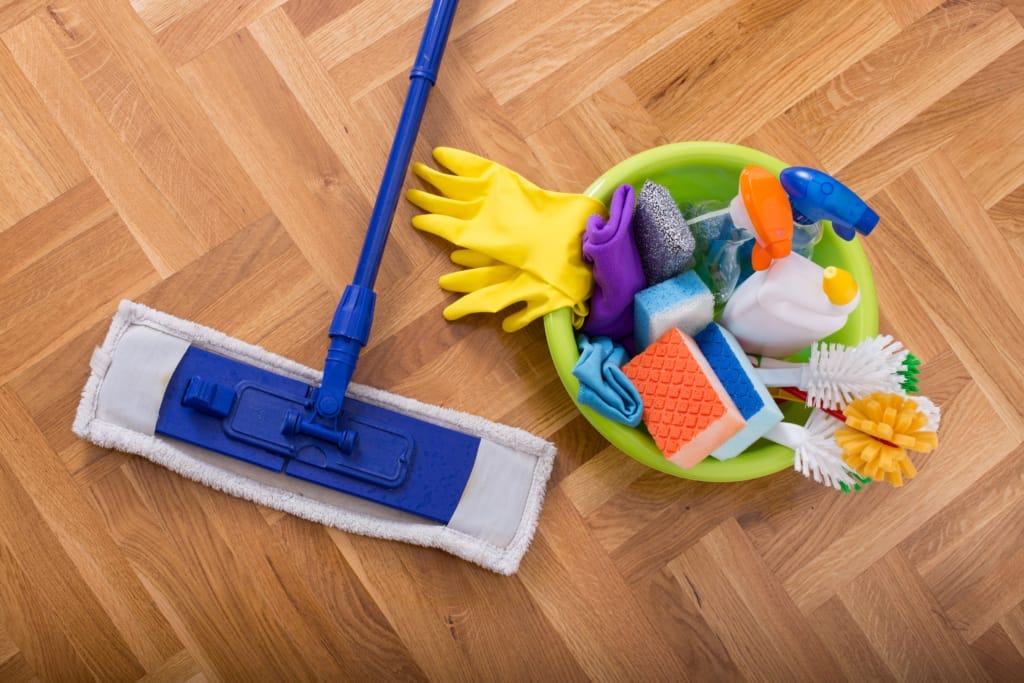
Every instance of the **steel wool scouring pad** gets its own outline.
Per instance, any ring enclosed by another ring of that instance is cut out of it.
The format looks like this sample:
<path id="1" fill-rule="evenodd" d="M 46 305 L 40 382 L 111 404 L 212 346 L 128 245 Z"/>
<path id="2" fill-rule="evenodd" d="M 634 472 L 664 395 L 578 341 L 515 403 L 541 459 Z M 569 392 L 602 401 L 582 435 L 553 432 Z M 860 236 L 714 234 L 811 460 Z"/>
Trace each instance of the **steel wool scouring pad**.
<path id="1" fill-rule="evenodd" d="M 648 287 L 662 282 L 692 268 L 694 264 L 696 241 L 677 204 L 667 188 L 647 179 L 638 196 L 634 217 L 634 230 L 636 242 Z"/>

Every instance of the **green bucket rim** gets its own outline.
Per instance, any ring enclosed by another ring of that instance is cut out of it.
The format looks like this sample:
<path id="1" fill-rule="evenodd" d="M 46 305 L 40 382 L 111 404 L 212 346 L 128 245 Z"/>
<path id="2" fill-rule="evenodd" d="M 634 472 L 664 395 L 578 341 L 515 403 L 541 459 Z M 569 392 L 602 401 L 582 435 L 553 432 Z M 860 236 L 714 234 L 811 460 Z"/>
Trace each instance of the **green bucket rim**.
<path id="1" fill-rule="evenodd" d="M 580 384 L 571 371 L 580 357 L 568 308 L 548 313 L 544 319 L 544 329 L 551 357 L 563 385 L 580 412 L 610 443 L 629 456 L 651 468 L 679 478 L 718 483 L 742 481 L 768 476 L 792 466 L 794 454 L 791 449 L 762 440 L 757 442 L 741 455 L 722 462 L 709 457 L 687 471 L 666 460 L 644 428 L 630 427 L 605 418 L 576 400 Z M 628 158 L 602 174 L 584 193 L 607 204 L 619 185 L 687 165 L 741 168 L 747 165 L 758 165 L 778 175 L 788 164 L 763 152 L 735 144 L 706 141 L 695 141 L 669 144 L 650 149 Z M 849 270 L 857 282 L 861 293 L 860 305 L 850 314 L 845 327 L 826 340 L 852 344 L 878 333 L 878 311 L 876 291 L 870 265 L 858 238 L 846 243 L 827 228 L 815 255 L 817 260 L 824 244 L 830 252 L 839 252 L 842 256 L 840 262 L 830 262 Z M 792 403 L 783 407 L 786 421 L 801 423 L 808 413 L 805 407 Z"/>

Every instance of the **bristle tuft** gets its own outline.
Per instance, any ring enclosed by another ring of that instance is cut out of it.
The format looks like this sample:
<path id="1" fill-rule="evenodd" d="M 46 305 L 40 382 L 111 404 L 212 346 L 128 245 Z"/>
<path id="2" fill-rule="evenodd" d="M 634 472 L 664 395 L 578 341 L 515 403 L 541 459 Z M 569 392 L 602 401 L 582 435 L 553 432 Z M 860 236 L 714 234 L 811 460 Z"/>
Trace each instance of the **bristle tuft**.
<path id="1" fill-rule="evenodd" d="M 812 347 L 811 356 L 806 368 L 806 387 L 808 405 L 840 409 L 857 398 L 876 392 L 901 392 L 903 384 L 908 381 L 904 372 L 912 372 L 911 385 L 916 382 L 916 358 L 908 365 L 909 351 L 887 334 L 867 339 L 852 347 L 836 344 L 820 343 Z"/>

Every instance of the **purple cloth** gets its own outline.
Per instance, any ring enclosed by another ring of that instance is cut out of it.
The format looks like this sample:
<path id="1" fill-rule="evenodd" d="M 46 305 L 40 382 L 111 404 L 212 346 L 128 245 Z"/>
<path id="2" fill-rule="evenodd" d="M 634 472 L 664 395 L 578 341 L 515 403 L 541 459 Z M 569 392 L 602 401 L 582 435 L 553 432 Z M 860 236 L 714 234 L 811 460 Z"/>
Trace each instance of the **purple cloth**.
<path id="1" fill-rule="evenodd" d="M 634 326 L 633 313 L 634 295 L 647 285 L 639 253 L 635 242 L 632 221 L 635 199 L 635 190 L 631 185 L 625 184 L 617 188 L 612 196 L 607 223 L 601 215 L 593 215 L 588 220 L 582 240 L 583 261 L 592 264 L 594 284 L 589 313 L 580 330 L 591 336 L 606 336 L 617 341 L 631 338 Z"/>

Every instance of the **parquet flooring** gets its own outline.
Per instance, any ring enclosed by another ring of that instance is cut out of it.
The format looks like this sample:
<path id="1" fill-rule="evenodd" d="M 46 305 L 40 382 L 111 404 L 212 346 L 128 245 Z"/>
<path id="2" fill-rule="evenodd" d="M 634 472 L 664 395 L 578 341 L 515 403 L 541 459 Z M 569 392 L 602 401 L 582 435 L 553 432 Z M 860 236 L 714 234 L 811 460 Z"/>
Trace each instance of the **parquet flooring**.
<path id="1" fill-rule="evenodd" d="M 8 0 L 0 5 L 0 680 L 948 680 L 1024 681 L 1024 3 L 1019 0 L 563 0 L 463 0 L 414 157 L 424 161 L 438 144 L 468 149 L 503 163 L 550 189 L 577 192 L 626 156 L 669 141 L 711 139 L 747 144 L 789 161 L 829 170 L 871 200 L 884 222 L 866 242 L 879 293 L 882 329 L 904 341 L 925 362 L 922 389 L 944 408 L 940 449 L 918 461 L 920 474 L 900 491 L 879 484 L 858 495 L 841 496 L 789 472 L 735 485 L 701 484 L 650 472 L 606 443 L 575 411 L 550 365 L 541 324 L 507 336 L 492 317 L 445 323 L 439 312 L 451 298 L 433 284 L 449 267 L 446 246 L 409 228 L 414 209 L 402 201 L 380 273 L 376 324 L 356 380 L 523 428 L 556 442 L 559 452 L 537 535 L 516 576 L 501 577 L 436 551 L 344 534 L 202 488 L 141 459 L 89 445 L 69 431 L 90 358 L 120 298 L 131 298 L 319 367 L 333 304 L 353 270 L 428 5 L 427 0 Z"/>

